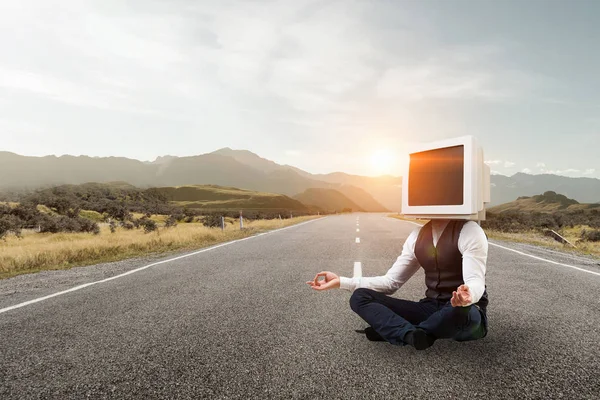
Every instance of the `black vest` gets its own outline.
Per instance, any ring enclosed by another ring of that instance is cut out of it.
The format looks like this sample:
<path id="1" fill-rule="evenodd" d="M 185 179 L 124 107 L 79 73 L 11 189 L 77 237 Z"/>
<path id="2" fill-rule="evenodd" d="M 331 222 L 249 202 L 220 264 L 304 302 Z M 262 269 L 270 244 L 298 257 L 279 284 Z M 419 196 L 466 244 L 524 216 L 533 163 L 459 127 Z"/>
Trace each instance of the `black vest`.
<path id="1" fill-rule="evenodd" d="M 415 246 L 415 256 L 425 271 L 427 289 L 426 294 L 427 298 L 443 301 L 449 301 L 452 296 L 452 292 L 456 290 L 460 285 L 464 284 L 462 272 L 462 255 L 458 247 L 458 242 L 460 233 L 466 221 L 459 221 L 451 220 L 444 230 L 438 241 L 437 246 L 433 245 L 432 225 L 431 221 L 422 227 L 419 233 Z M 481 308 L 485 310 L 488 303 L 487 291 L 486 290 L 477 304 Z"/>

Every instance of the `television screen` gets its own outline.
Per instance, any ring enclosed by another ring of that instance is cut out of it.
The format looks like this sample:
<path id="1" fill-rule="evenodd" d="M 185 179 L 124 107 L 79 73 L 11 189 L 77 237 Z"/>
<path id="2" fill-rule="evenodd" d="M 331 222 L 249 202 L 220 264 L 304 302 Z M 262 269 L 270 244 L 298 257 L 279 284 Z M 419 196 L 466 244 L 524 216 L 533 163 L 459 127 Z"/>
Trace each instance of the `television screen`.
<path id="1" fill-rule="evenodd" d="M 413 206 L 463 205 L 464 201 L 463 195 L 464 175 L 464 146 L 462 145 L 410 154 L 408 193 L 408 205 Z"/>

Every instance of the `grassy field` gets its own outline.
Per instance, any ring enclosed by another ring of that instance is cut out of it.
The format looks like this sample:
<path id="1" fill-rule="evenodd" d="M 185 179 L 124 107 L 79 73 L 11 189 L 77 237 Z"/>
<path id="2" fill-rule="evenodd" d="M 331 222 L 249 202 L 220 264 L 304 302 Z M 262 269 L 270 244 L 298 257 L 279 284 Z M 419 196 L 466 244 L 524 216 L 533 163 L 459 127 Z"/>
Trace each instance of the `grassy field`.
<path id="1" fill-rule="evenodd" d="M 582 230 L 591 228 L 584 226 L 574 226 L 576 227 L 563 229 L 560 234 L 576 246 L 574 247 L 561 243 L 536 231 L 513 233 L 509 233 L 490 230 L 485 230 L 490 238 L 495 239 L 536 245 L 560 251 L 570 252 L 576 254 L 591 255 L 600 258 L 600 242 L 579 241 Z"/>
<path id="2" fill-rule="evenodd" d="M 223 232 L 220 228 L 208 228 L 198 223 L 180 224 L 172 228 L 161 228 L 156 232 L 146 234 L 141 230 L 125 230 L 120 228 L 111 234 L 108 227 L 103 227 L 99 235 L 84 233 L 59 233 L 55 234 L 24 232 L 22 239 L 10 236 L 0 242 L 0 279 L 22 274 L 55 269 L 67 269 L 72 267 L 120 260 L 138 256 L 201 248 L 219 243 L 251 236 L 258 233 L 292 225 L 318 217 L 311 216 L 280 220 L 257 220 L 245 223 L 245 230 L 239 230 L 239 223 L 229 224 Z"/>
<path id="3" fill-rule="evenodd" d="M 490 239 L 495 239 L 536 245 L 560 251 L 570 252 L 578 254 L 591 255 L 596 257 L 600 257 L 600 242 L 591 242 L 579 241 L 583 229 L 590 230 L 591 228 L 587 226 L 574 226 L 576 227 L 562 229 L 560 234 L 576 246 L 574 247 L 560 243 L 553 239 L 544 235 L 538 231 L 532 230 L 527 232 L 509 233 L 486 229 L 486 233 Z M 423 220 L 415 220 L 403 217 L 399 215 L 393 214 L 388 217 L 403 220 L 410 221 L 421 224 L 428 222 Z"/>
<path id="4" fill-rule="evenodd" d="M 221 210 L 259 209 L 270 210 L 306 210 L 306 206 L 300 202 L 285 195 L 212 185 L 188 185 L 176 187 L 165 187 L 150 189 L 163 195 L 173 204 L 182 207 Z"/>

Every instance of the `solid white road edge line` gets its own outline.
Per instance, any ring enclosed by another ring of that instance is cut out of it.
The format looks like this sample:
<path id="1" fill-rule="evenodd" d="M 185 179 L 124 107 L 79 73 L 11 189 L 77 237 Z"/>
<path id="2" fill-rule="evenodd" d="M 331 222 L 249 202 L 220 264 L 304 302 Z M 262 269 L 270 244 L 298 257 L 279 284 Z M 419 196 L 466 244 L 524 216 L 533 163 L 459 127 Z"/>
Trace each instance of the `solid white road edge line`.
<path id="1" fill-rule="evenodd" d="M 161 261 L 137 268 L 115 276 L 84 284 L 62 291 L 11 306 L 0 309 L 0 314 L 19 308 L 46 300 L 65 294 L 83 289 L 90 286 L 111 281 L 146 269 L 158 265 L 178 260 L 192 256 L 236 243 L 289 229 L 320 220 L 326 219 L 328 217 L 323 217 L 282 228 L 265 232 L 259 234 L 236 240 L 224 243 L 170 259 Z"/>
<path id="2" fill-rule="evenodd" d="M 490 245 L 510 251 L 525 256 L 542 261 L 565 267 L 571 268 L 577 270 L 595 275 L 600 276 L 600 273 L 571 265 L 558 262 L 539 257 L 513 249 L 493 243 L 488 241 Z M 415 225 L 422 226 L 422 225 L 411 221 L 403 220 L 404 221 Z"/>
<path id="3" fill-rule="evenodd" d="M 535 259 L 546 262 L 561 266 L 570 268 L 589 273 L 595 275 L 600 276 L 599 272 L 592 271 L 571 265 L 558 262 L 550 260 L 536 256 L 516 250 L 503 246 L 490 242 L 488 242 L 489 244 L 515 253 Z"/>
<path id="4" fill-rule="evenodd" d="M 354 270 L 353 277 L 362 277 L 362 269 L 361 262 L 355 262 L 354 265 Z"/>

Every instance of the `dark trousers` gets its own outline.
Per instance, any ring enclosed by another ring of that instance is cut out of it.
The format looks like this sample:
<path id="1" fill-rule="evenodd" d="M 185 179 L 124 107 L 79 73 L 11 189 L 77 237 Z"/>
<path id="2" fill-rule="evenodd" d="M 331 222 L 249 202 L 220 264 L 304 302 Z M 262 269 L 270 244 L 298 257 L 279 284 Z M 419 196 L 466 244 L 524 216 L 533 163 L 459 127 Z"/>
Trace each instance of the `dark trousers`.
<path id="1" fill-rule="evenodd" d="M 388 296 L 370 289 L 360 288 L 355 290 L 350 299 L 350 305 L 352 309 L 389 343 L 400 345 L 406 344 L 403 340 L 407 333 L 417 328 L 421 328 L 437 339 L 446 338 L 463 341 L 480 339 L 487 334 L 487 318 L 485 312 L 473 305 L 466 307 L 452 307 L 450 301 L 442 301 L 426 298 L 416 302 L 399 299 Z"/>

